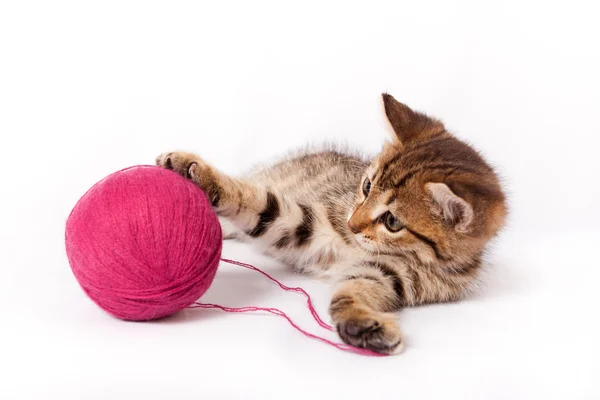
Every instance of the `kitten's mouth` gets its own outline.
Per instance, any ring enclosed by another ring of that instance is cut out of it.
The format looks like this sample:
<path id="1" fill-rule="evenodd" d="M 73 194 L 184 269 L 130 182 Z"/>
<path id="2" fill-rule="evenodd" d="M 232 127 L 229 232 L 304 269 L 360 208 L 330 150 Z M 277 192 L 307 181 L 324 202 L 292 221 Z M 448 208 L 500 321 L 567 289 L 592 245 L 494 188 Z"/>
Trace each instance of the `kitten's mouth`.
<path id="1" fill-rule="evenodd" d="M 365 250 L 375 253 L 377 250 L 375 246 L 372 242 L 372 240 L 366 238 L 364 235 L 360 234 L 355 234 L 354 237 L 359 246 Z"/>

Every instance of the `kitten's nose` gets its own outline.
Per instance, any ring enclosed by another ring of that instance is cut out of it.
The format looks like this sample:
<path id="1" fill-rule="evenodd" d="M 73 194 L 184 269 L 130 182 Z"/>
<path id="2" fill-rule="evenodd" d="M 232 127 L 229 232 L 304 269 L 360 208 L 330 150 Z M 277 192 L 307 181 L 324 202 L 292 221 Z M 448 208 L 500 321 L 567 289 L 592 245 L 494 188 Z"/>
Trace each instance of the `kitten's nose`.
<path id="1" fill-rule="evenodd" d="M 358 223 L 354 220 L 356 219 L 351 217 L 348 221 L 348 226 L 350 230 L 353 234 L 356 234 L 362 231 L 363 226 L 359 223 Z"/>

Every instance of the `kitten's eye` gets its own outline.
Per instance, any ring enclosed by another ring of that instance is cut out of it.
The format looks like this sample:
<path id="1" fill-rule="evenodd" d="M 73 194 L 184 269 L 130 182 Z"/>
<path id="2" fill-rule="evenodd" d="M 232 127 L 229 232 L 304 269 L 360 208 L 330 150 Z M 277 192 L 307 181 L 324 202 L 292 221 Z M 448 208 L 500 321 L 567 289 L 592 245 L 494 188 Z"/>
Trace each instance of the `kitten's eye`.
<path id="1" fill-rule="evenodd" d="M 370 191 L 371 187 L 371 182 L 367 176 L 363 182 L 362 189 L 362 190 L 365 197 L 367 197 Z"/>
<path id="2" fill-rule="evenodd" d="M 387 229 L 391 232 L 396 232 L 400 231 L 403 227 L 402 223 L 389 212 L 387 212 L 383 217 L 383 221 Z"/>

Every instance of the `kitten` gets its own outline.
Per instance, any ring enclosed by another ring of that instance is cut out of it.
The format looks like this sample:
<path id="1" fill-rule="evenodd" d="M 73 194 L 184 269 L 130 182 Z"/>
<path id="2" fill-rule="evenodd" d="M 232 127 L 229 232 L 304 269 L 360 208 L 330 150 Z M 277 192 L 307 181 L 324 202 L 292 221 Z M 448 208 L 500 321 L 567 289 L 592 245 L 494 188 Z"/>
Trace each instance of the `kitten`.
<path id="1" fill-rule="evenodd" d="M 171 169 L 192 180 L 204 190 L 218 214 L 238 230 L 229 236 L 258 244 L 265 253 L 306 273 L 334 278 L 339 280 L 328 310 L 342 340 L 348 344 L 386 354 L 398 353 L 404 345 L 394 312 L 406 306 L 457 300 L 466 293 L 476 277 L 485 245 L 502 227 L 507 211 L 504 194 L 494 171 L 475 150 L 447 132 L 441 122 L 414 111 L 388 94 L 382 94 L 387 117 L 395 132 L 393 142 L 385 144 L 381 153 L 372 160 L 334 150 L 302 154 L 242 178 L 234 178 L 221 173 L 194 154 L 180 152 L 164 153 L 157 158 L 158 165 Z"/>

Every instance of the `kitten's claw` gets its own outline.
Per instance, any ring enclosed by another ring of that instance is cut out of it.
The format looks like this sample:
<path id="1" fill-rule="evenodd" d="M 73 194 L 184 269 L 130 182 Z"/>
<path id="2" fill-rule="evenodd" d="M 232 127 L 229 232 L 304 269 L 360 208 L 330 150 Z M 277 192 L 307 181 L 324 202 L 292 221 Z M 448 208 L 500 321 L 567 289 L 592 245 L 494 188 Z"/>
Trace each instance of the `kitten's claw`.
<path id="1" fill-rule="evenodd" d="M 192 180 L 196 180 L 197 178 L 197 163 L 193 162 L 194 163 L 191 163 L 188 169 L 188 174 L 189 176 Z"/>
<path id="2" fill-rule="evenodd" d="M 197 167 L 199 160 L 197 156 L 191 153 L 179 152 L 171 152 L 167 153 L 163 153 L 156 158 L 156 164 L 161 167 L 175 171 L 186 178 L 194 180 L 197 176 Z"/>

